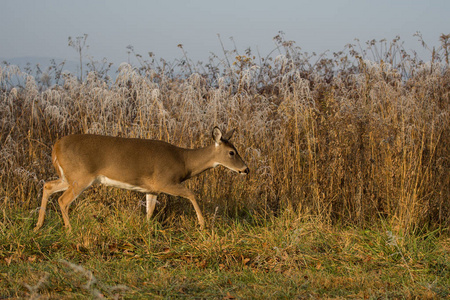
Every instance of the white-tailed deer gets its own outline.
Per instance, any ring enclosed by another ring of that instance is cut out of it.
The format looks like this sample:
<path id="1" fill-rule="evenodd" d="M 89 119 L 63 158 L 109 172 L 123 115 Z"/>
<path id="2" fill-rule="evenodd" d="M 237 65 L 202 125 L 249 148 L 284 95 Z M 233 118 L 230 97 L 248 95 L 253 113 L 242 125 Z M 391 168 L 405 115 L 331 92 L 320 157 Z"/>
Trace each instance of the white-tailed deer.
<path id="1" fill-rule="evenodd" d="M 59 176 L 59 179 L 45 183 L 43 190 L 42 200 L 35 232 L 43 225 L 48 197 L 54 193 L 64 191 L 58 200 L 65 226 L 70 232 L 71 228 L 68 215 L 69 205 L 86 189 L 94 183 L 99 183 L 115 187 L 146 193 L 147 207 L 147 218 L 151 217 L 155 207 L 157 194 L 164 193 L 189 199 L 193 203 L 201 229 L 205 224 L 204 219 L 193 193 L 180 183 L 208 169 L 221 165 L 242 174 L 249 174 L 249 169 L 239 155 L 236 149 L 229 141 L 235 129 L 223 134 L 219 128 L 215 127 L 212 133 L 214 143 L 207 147 L 196 149 L 184 149 L 162 141 L 131 138 L 124 138 L 85 134 L 77 134 L 64 137 L 55 143 L 52 153 L 52 162 Z"/>

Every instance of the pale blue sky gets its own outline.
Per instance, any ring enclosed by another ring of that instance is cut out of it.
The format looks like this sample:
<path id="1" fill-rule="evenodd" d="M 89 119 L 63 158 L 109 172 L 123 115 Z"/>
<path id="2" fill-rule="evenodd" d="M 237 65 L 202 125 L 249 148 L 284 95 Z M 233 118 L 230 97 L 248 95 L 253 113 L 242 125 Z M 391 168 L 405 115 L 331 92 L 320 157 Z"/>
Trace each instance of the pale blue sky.
<path id="1" fill-rule="evenodd" d="M 96 59 L 106 58 L 116 64 L 127 60 L 127 45 L 133 45 L 136 52 L 146 55 L 150 51 L 165 59 L 181 58 L 182 54 L 177 44 L 182 43 L 190 58 L 205 61 L 211 51 L 222 56 L 217 34 L 220 34 L 227 50 L 234 47 L 228 37 L 233 37 L 240 52 L 249 47 L 255 50 L 257 46 L 264 57 L 274 48 L 273 38 L 280 30 L 284 32 L 287 39 L 296 41 L 296 45 L 309 52 L 338 51 L 358 37 L 361 41 L 384 38 L 391 40 L 399 34 L 408 49 L 420 50 L 420 45 L 412 35 L 418 30 L 431 45 L 436 45 L 441 33 L 450 34 L 450 0 L 329 0 L 325 1 L 317 0 L 231 0 L 227 1 L 199 0 L 159 0 L 151 1 L 125 0 L 79 0 L 75 1 L 57 0 L 0 0 L 0 57 L 7 58 L 26 56 L 38 56 L 69 59 L 76 59 L 76 52 L 67 45 L 67 38 L 88 34 L 89 53 Z"/>

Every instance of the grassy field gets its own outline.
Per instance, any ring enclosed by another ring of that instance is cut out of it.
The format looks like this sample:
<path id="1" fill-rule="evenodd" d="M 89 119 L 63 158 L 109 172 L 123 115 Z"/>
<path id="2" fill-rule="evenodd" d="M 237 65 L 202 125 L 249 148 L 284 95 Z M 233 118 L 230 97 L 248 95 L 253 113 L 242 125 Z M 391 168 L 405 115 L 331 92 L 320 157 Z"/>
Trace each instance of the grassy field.
<path id="1" fill-rule="evenodd" d="M 284 211 L 283 216 L 264 221 L 258 218 L 250 220 L 217 218 L 206 231 L 196 230 L 196 220 L 194 213 L 173 217 L 166 225 L 163 218 L 147 223 L 139 210 L 114 209 L 100 206 L 93 193 L 75 205 L 72 214 L 74 229 L 70 235 L 66 234 L 56 207 L 47 220 L 45 228 L 37 235 L 32 232 L 35 219 L 29 212 L 11 213 L 3 221 L 0 253 L 4 259 L 0 267 L 0 297 L 5 298 L 119 298 L 140 298 L 271 299 L 333 298 L 378 299 L 425 299 L 446 298 L 450 297 L 450 240 L 447 233 L 436 231 L 426 231 L 406 236 L 397 236 L 391 228 L 381 223 L 371 228 L 361 229 L 353 227 L 344 228 L 324 225 L 308 217 L 300 217 L 291 211 Z"/>
<path id="2" fill-rule="evenodd" d="M 172 62 L 156 59 L 151 52 L 147 59 L 131 50 L 138 62 L 137 66 L 122 64 L 114 81 L 108 75 L 108 69 L 100 69 L 92 62 L 82 78 L 62 72 L 63 65 L 55 65 L 46 70 L 22 70 L 3 64 L 0 68 L 0 143 L 0 298 L 58 299 L 63 298 L 188 298 L 239 299 L 282 298 L 429 299 L 450 297 L 450 108 L 449 35 L 441 35 L 441 47 L 430 50 L 431 62 L 425 62 L 403 48 L 400 40 L 348 45 L 343 51 L 326 56 L 304 53 L 281 33 L 274 38 L 277 48 L 267 57 L 225 49 L 223 55 L 212 55 L 207 63 L 193 63 L 183 49 L 183 58 Z M 38 233 L 33 232 L 44 181 L 56 178 L 49 155 L 56 139 L 71 133 L 93 133 L 164 140 L 184 147 L 195 148 L 211 143 L 211 130 L 216 125 L 224 129 L 237 128 L 233 142 L 251 170 L 250 176 L 242 177 L 222 168 L 213 169 L 185 183 L 197 196 L 207 224 L 207 230 L 199 231 L 194 210 L 188 200 L 160 195 L 155 218 L 146 222 L 142 194 L 98 186 L 89 189 L 71 205 L 70 215 L 73 232 L 65 232 L 55 195 L 50 201 L 44 225 Z"/>
<path id="3" fill-rule="evenodd" d="M 2 298 L 85 298 L 195 298 L 232 299 L 291 298 L 422 299 L 448 298 L 450 294 L 450 240 L 447 233 L 436 231 L 426 231 L 406 236 L 398 236 L 386 225 L 363 229 L 351 227 L 344 228 L 324 225 L 308 217 L 299 218 L 294 212 L 284 211 L 283 216 L 264 221 L 258 218 L 250 220 L 217 218 L 206 231 L 196 230 L 195 214 L 172 218 L 166 225 L 163 217 L 147 224 L 139 210 L 114 209 L 98 205 L 92 194 L 76 204 L 72 212 L 74 230 L 70 235 L 65 233 L 57 210 L 52 211 L 44 229 L 38 235 L 32 232 L 35 218 L 27 212 L 7 214 L 3 223 L 0 252 L 5 259 L 0 266 L 1 274 L 0 289 Z"/>

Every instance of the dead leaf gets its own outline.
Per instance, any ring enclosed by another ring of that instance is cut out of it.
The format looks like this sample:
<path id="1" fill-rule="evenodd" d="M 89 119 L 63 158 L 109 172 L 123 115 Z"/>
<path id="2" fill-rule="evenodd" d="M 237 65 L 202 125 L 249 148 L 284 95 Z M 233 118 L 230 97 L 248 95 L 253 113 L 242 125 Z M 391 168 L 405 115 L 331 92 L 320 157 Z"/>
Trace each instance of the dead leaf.
<path id="1" fill-rule="evenodd" d="M 205 269 L 207 264 L 207 262 L 208 261 L 204 260 L 200 262 L 199 262 L 195 265 L 198 265 L 196 266 L 202 269 Z"/>
<path id="2" fill-rule="evenodd" d="M 246 265 L 250 260 L 250 258 L 245 258 L 242 254 L 241 256 L 241 261 L 243 265 Z"/>
<path id="3" fill-rule="evenodd" d="M 12 256 L 5 258 L 5 260 L 8 266 L 10 265 L 13 258 Z"/>
<path id="4" fill-rule="evenodd" d="M 366 256 L 363 260 L 364 263 L 367 263 L 372 261 L 372 257 L 368 255 L 369 256 Z"/>
<path id="5" fill-rule="evenodd" d="M 233 296 L 228 292 L 227 291 L 227 295 L 223 298 L 224 300 L 227 299 L 237 299 Z"/>
<path id="6" fill-rule="evenodd" d="M 109 244 L 108 247 L 110 251 L 111 252 L 116 253 L 118 252 L 118 248 L 116 243 L 111 243 L 113 244 Z"/>

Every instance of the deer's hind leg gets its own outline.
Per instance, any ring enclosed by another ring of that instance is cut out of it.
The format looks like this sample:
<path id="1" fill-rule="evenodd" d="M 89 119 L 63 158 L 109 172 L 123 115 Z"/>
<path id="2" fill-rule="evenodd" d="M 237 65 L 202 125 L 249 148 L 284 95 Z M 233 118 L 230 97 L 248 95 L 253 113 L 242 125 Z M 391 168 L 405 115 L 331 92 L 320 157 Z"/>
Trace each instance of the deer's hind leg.
<path id="1" fill-rule="evenodd" d="M 53 194 L 54 193 L 64 191 L 68 189 L 69 185 L 66 181 L 62 179 L 58 179 L 58 180 L 51 181 L 44 184 L 41 205 L 39 211 L 39 215 L 37 223 L 35 228 L 34 229 L 35 232 L 39 230 L 42 226 L 44 221 L 47 203 L 48 203 L 49 196 Z"/>
<path id="2" fill-rule="evenodd" d="M 71 184 L 68 184 L 68 187 L 58 200 L 60 207 L 65 227 L 70 233 L 71 227 L 68 214 L 70 204 L 86 189 L 94 182 L 94 180 L 90 180 L 76 181 Z"/>

